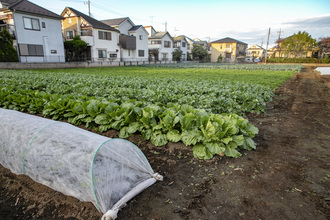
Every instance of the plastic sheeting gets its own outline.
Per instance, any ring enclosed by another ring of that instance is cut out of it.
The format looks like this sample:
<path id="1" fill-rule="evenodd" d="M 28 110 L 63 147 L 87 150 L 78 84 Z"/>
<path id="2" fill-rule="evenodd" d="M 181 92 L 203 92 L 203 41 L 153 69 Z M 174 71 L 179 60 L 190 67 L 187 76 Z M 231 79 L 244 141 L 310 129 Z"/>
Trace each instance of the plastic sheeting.
<path id="1" fill-rule="evenodd" d="M 34 180 L 64 194 L 75 197 L 82 201 L 90 201 L 103 213 L 107 213 L 101 218 L 108 219 L 115 219 L 118 211 L 126 202 L 149 186 L 156 182 L 156 179 L 162 180 L 162 176 L 154 172 L 143 153 L 132 143 L 123 139 L 112 139 L 81 129 L 67 123 L 55 121 L 11 110 L 0 109 L 0 163 L 14 173 L 19 174 L 26 174 Z"/>

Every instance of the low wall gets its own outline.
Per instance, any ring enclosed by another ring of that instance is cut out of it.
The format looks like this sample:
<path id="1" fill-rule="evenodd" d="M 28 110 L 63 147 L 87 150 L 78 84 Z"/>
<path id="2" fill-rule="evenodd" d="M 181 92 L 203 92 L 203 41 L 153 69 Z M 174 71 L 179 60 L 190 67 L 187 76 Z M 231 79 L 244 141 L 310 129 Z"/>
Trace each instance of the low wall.
<path id="1" fill-rule="evenodd" d="M 122 66 L 133 66 L 147 64 L 151 64 L 172 63 L 176 63 L 176 61 L 135 61 L 117 62 L 112 61 L 114 62 L 107 61 L 109 62 L 79 62 L 47 63 L 29 63 L 7 62 L 0 62 L 0 69 L 52 69 L 73 68 L 84 68 L 101 67 Z"/>

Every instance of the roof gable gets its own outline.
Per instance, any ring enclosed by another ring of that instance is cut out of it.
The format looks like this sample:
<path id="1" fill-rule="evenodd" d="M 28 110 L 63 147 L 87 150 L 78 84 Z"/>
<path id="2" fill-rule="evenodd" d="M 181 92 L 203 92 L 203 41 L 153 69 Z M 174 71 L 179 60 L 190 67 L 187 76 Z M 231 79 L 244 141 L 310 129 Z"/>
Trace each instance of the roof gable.
<path id="1" fill-rule="evenodd" d="M 119 32 L 120 31 L 114 28 L 109 26 L 110 25 L 104 24 L 104 23 L 93 18 L 74 9 L 69 7 L 66 7 L 62 13 L 63 17 L 65 13 L 69 10 L 77 16 L 82 18 L 87 22 L 94 28 L 107 30 Z"/>
<path id="2" fill-rule="evenodd" d="M 9 9 L 13 11 L 17 11 L 27 13 L 44 16 L 60 19 L 63 19 L 63 17 L 46 9 L 35 4 L 29 1 L 25 0 L 4 0 L 1 2 L 4 2 L 8 4 L 9 5 L 8 8 Z"/>
<path id="3" fill-rule="evenodd" d="M 129 17 L 126 17 L 122 18 L 111 19 L 103 20 L 100 21 L 106 24 L 113 27 L 118 26 L 125 22 L 125 21 L 129 21 L 127 22 L 131 23 L 132 26 L 134 26 L 134 24 L 130 19 Z"/>
<path id="4" fill-rule="evenodd" d="M 168 33 L 170 32 L 157 32 L 157 33 L 153 35 L 150 37 L 148 38 L 151 39 L 161 39 L 165 36 L 168 35 L 173 42 L 174 40 L 170 34 Z"/>
<path id="5" fill-rule="evenodd" d="M 222 39 L 221 39 L 211 42 L 211 44 L 214 43 L 239 43 L 248 45 L 245 43 L 232 38 L 227 37 Z"/>

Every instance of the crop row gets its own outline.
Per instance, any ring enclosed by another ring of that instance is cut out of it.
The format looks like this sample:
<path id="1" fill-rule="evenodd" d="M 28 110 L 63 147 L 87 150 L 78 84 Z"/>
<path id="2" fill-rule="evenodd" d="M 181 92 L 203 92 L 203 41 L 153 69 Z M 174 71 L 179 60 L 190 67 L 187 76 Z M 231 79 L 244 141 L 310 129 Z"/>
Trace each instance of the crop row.
<path id="1" fill-rule="evenodd" d="M 244 149 L 248 150 L 255 149 L 256 145 L 252 139 L 258 132 L 258 129 L 252 125 L 245 119 L 235 114 L 215 114 L 201 110 L 196 109 L 188 105 L 182 105 L 170 103 L 166 105 L 160 105 L 133 100 L 125 101 L 115 101 L 98 97 L 81 96 L 69 94 L 54 94 L 21 88 L 8 85 L 0 87 L 0 107 L 36 114 L 42 114 L 55 120 L 66 120 L 70 123 L 77 125 L 85 124 L 87 127 L 99 130 L 100 132 L 112 129 L 120 130 L 120 137 L 125 138 L 134 133 L 140 133 L 144 139 L 149 140 L 156 146 L 162 146 L 166 145 L 168 141 L 175 142 L 182 141 L 185 145 L 193 147 L 193 155 L 201 159 L 211 159 L 213 155 L 220 154 L 235 158 L 240 156 L 239 149 Z"/>
<path id="2" fill-rule="evenodd" d="M 177 63 L 175 64 L 146 64 L 141 66 L 144 66 L 160 68 L 193 68 L 220 69 L 225 69 L 246 70 L 263 70 L 282 71 L 295 71 L 300 72 L 304 66 L 300 65 L 275 65 L 249 64 L 233 64 L 211 63 Z"/>
<path id="3" fill-rule="evenodd" d="M 15 71 L 6 72 L 2 70 L 0 81 L 0 88 L 9 85 L 14 89 L 33 90 L 54 94 L 73 94 L 77 96 L 93 96 L 110 100 L 118 100 L 125 101 L 133 99 L 138 101 L 157 104 L 158 105 L 165 105 L 168 103 L 175 103 L 181 105 L 187 104 L 199 109 L 203 109 L 209 112 L 220 114 L 221 113 L 233 113 L 242 114 L 248 112 L 263 112 L 267 102 L 271 101 L 273 94 L 271 88 L 264 86 L 243 82 L 232 82 L 228 80 L 215 80 L 211 81 L 205 80 L 186 80 L 170 78 L 147 78 L 141 77 L 111 76 L 94 74 L 66 73 L 51 73 L 47 74 L 31 72 Z"/>

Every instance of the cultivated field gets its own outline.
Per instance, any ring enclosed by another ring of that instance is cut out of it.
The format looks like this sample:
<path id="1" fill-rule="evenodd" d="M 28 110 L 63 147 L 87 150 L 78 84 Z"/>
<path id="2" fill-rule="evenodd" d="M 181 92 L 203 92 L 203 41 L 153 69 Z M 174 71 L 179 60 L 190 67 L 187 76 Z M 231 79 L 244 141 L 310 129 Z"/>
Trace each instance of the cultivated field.
<path id="1" fill-rule="evenodd" d="M 151 187 L 134 199 L 119 214 L 119 219 L 324 219 L 329 218 L 329 165 L 328 161 L 329 157 L 329 91 L 320 78 L 312 69 L 301 71 L 302 67 L 289 65 L 178 65 L 87 69 L 12 71 L 0 70 L 0 107 L 13 109 L 68 122 L 106 136 L 127 138 L 138 146 L 145 154 L 154 170 L 165 176 L 164 181 Z M 13 219 L 96 219 L 101 216 L 91 204 L 79 202 L 33 182 L 25 176 L 16 176 L 1 167 L 1 208 L 0 212 Z"/>

